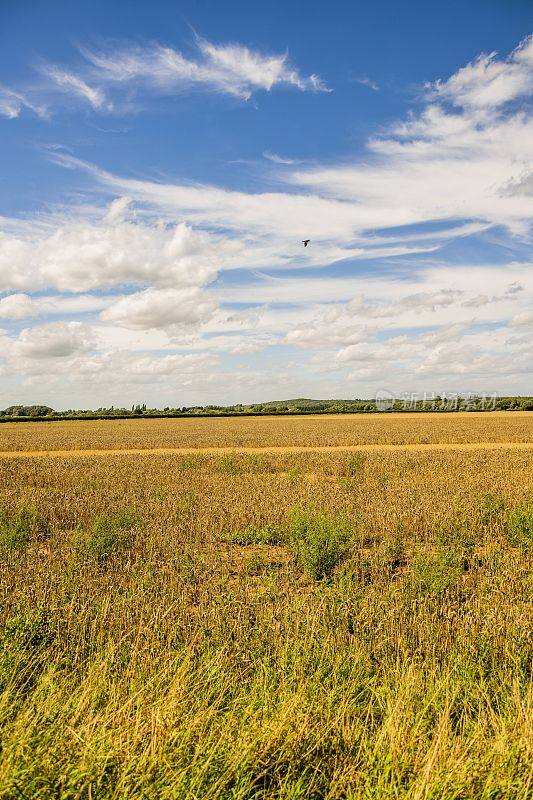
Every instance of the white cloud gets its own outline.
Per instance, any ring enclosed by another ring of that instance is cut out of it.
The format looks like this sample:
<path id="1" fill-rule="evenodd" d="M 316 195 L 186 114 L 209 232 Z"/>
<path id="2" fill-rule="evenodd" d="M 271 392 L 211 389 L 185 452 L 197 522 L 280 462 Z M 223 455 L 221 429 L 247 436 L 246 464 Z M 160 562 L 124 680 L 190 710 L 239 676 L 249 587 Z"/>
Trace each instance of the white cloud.
<path id="1" fill-rule="evenodd" d="M 116 301 L 116 295 L 95 295 L 81 294 L 59 295 L 45 295 L 33 296 L 23 293 L 14 293 L 0 299 L 0 319 L 21 319 L 38 316 L 55 315 L 65 315 L 84 314 L 103 310 Z"/>
<path id="2" fill-rule="evenodd" d="M 294 171 L 285 177 L 293 184 L 356 209 L 360 228 L 392 227 L 418 224 L 430 221 L 451 221 L 460 219 L 504 225 L 515 235 L 525 235 L 530 228 L 533 211 L 533 195 L 524 183 L 530 174 L 533 157 L 533 115 L 527 105 L 505 107 L 504 99 L 516 99 L 530 92 L 533 85 L 533 40 L 528 39 L 506 60 L 475 63 L 457 73 L 444 83 L 434 86 L 421 113 L 391 127 L 389 132 L 368 142 L 369 158 L 337 166 L 318 166 Z M 440 99 L 455 99 L 457 110 L 445 110 Z M 506 90 L 497 91 L 493 84 L 505 84 Z"/>
<path id="3" fill-rule="evenodd" d="M 23 109 L 27 109 L 32 111 L 39 117 L 46 118 L 48 113 L 45 105 L 33 103 L 23 92 L 16 91 L 0 86 L 0 115 L 10 119 L 14 119 L 18 117 Z"/>
<path id="4" fill-rule="evenodd" d="M 374 81 L 367 77 L 363 76 L 355 79 L 356 82 L 373 90 L 374 91 L 379 91 L 380 87 L 378 83 Z"/>
<path id="5" fill-rule="evenodd" d="M 473 331 L 462 325 L 450 325 L 413 336 L 403 335 L 391 337 L 383 341 L 369 341 L 343 348 L 335 355 L 339 368 L 351 368 L 350 378 L 359 382 L 372 384 L 375 388 L 391 388 L 396 391 L 425 388 L 437 392 L 451 390 L 488 389 L 504 392 L 512 379 L 522 380 L 533 368 L 533 352 L 523 342 L 513 341 L 509 336 L 509 329 L 505 327 L 493 330 Z"/>
<path id="6" fill-rule="evenodd" d="M 79 48 L 84 58 L 73 68 L 45 62 L 37 67 L 41 78 L 28 85 L 24 91 L 0 86 L 0 115 L 14 120 L 25 107 L 44 118 L 49 116 L 49 108 L 65 104 L 66 97 L 81 100 L 97 112 L 123 113 L 138 110 L 137 96 L 151 95 L 170 96 L 195 91 L 205 91 L 228 95 L 243 100 L 249 100 L 255 91 L 270 91 L 276 87 L 289 87 L 302 91 L 325 92 L 330 91 L 316 74 L 304 75 L 290 63 L 287 52 L 279 54 L 266 54 L 237 43 L 216 44 L 195 35 L 193 56 L 188 57 L 175 48 L 157 43 L 131 45 L 118 43 L 97 50 Z"/>
<path id="7" fill-rule="evenodd" d="M 20 225 L 16 234 L 0 233 L 0 290 L 29 289 L 52 286 L 62 291 L 77 292 L 125 284 L 156 285 L 161 287 L 194 286 L 206 284 L 215 277 L 226 256 L 231 256 L 234 246 L 204 232 L 192 230 L 187 224 L 169 225 L 124 219 L 117 212 L 117 205 L 111 205 L 111 215 L 98 220 L 64 219 L 43 229 L 30 223 Z"/>
<path id="8" fill-rule="evenodd" d="M 527 266 L 514 265 L 501 267 L 435 267 L 422 270 L 416 277 L 416 282 L 383 277 L 368 284 L 363 276 L 359 281 L 359 292 L 350 302 L 320 303 L 295 319 L 286 336 L 287 343 L 316 353 L 314 360 L 320 369 L 350 370 L 349 379 L 357 382 L 363 393 L 390 386 L 399 391 L 411 388 L 461 388 L 457 376 L 471 376 L 479 388 L 493 387 L 502 391 L 513 380 L 520 384 L 533 364 L 533 351 L 529 338 L 522 335 L 531 324 L 530 309 L 533 303 L 533 279 Z M 328 291 L 328 282 L 318 279 L 317 295 L 321 292 L 334 298 L 334 291 Z M 435 385 L 423 384 L 427 375 Z M 489 286 L 490 293 L 482 293 Z"/>
<path id="9" fill-rule="evenodd" d="M 279 338 L 271 334 L 260 334 L 213 336 L 201 341 L 201 346 L 207 348 L 211 351 L 215 351 L 226 352 L 232 355 L 249 355 L 260 351 L 279 343 Z"/>
<path id="10" fill-rule="evenodd" d="M 33 316 L 36 312 L 36 307 L 35 303 L 29 295 L 21 293 L 16 293 L 0 299 L 0 318 L 5 319 L 21 319 Z"/>
<path id="11" fill-rule="evenodd" d="M 54 322 L 31 328 L 24 328 L 13 343 L 12 348 L 13 354 L 16 358 L 37 359 L 50 359 L 67 358 L 77 354 L 88 352 L 94 348 L 95 344 L 94 334 L 90 328 L 77 321 L 69 322 Z"/>
<path id="12" fill-rule="evenodd" d="M 294 165 L 300 162 L 296 159 L 283 157 L 275 153 L 268 151 L 263 151 L 263 157 L 268 160 L 274 163 L 281 165 Z"/>
<path id="13" fill-rule="evenodd" d="M 474 61 L 461 69 L 445 81 L 437 81 L 428 87 L 436 97 L 448 100 L 457 106 L 467 109 L 494 109 L 518 97 L 532 93 L 533 87 L 533 37 L 528 37 L 506 58 L 500 60 L 495 52 L 481 55 Z"/>
<path id="14" fill-rule="evenodd" d="M 427 252 L 437 248 L 443 234 L 380 237 L 366 236 L 367 222 L 361 209 L 356 204 L 313 194 L 280 192 L 249 193 L 222 189 L 216 186 L 173 184 L 124 178 L 63 154 L 53 153 L 52 159 L 67 167 L 84 169 L 113 194 L 126 194 L 159 215 L 168 219 L 183 218 L 193 225 L 213 231 L 224 237 L 219 240 L 233 256 L 234 266 L 261 267 L 266 265 L 270 268 L 321 266 L 345 259 L 376 259 Z M 312 232 L 311 246 L 302 247 L 302 238 L 308 238 Z M 457 235 L 463 235 L 465 226 L 458 226 Z M 385 226 L 386 220 L 380 214 L 379 223 Z"/>
<path id="15" fill-rule="evenodd" d="M 119 48 L 99 52 L 83 49 L 83 53 L 93 66 L 95 77 L 107 84 L 141 84 L 146 88 L 168 94 L 202 88 L 235 96 L 247 100 L 257 90 L 269 91 L 276 85 L 292 86 L 303 91 L 326 91 L 325 84 L 315 74 L 305 77 L 289 64 L 287 54 L 265 55 L 238 44 L 215 44 L 197 36 L 197 58 L 189 59 L 179 51 L 170 47 L 157 44 L 153 45 Z"/>
<path id="16" fill-rule="evenodd" d="M 80 97 L 89 103 L 94 110 L 100 110 L 105 107 L 110 108 L 104 92 L 101 88 L 90 86 L 87 82 L 77 75 L 73 73 L 55 66 L 49 66 L 42 69 L 46 76 L 61 89 L 67 92 L 72 93 Z"/>
<path id="17" fill-rule="evenodd" d="M 349 302 L 347 308 L 351 314 L 372 318 L 393 318 L 399 316 L 405 312 L 422 310 L 435 312 L 439 309 L 445 308 L 457 302 L 465 293 L 461 290 L 447 289 L 435 291 L 419 292 L 405 296 L 392 303 L 369 303 L 360 297 Z"/>
<path id="18" fill-rule="evenodd" d="M 91 373 L 100 372 L 109 374 L 118 368 L 126 377 L 134 380 L 149 381 L 155 379 L 176 375 L 184 375 L 195 374 L 210 368 L 216 364 L 216 358 L 209 354 L 181 354 L 156 357 L 150 355 L 132 357 L 125 354 L 116 353 L 103 359 L 95 360 L 88 366 Z M 121 357 L 125 358 L 121 366 L 117 363 Z M 96 367 L 95 371 L 90 367 Z"/>
<path id="19" fill-rule="evenodd" d="M 175 334 L 181 329 L 194 327 L 210 318 L 216 308 L 216 302 L 210 294 L 196 287 L 189 287 L 181 289 L 149 289 L 122 297 L 101 313 L 102 320 L 129 328 L 142 330 L 160 328 Z"/>

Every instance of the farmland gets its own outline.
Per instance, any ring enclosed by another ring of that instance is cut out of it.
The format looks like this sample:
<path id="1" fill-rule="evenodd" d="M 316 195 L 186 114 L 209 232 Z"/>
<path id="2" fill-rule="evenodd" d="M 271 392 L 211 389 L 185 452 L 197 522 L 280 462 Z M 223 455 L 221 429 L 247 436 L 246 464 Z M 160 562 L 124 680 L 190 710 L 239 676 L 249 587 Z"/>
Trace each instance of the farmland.
<path id="1" fill-rule="evenodd" d="M 461 798 L 530 798 L 533 791 L 531 689 L 531 557 L 533 542 L 533 413 L 348 415 L 271 418 L 5 423 L 0 427 L 0 727 L 0 798 L 302 799 Z"/>

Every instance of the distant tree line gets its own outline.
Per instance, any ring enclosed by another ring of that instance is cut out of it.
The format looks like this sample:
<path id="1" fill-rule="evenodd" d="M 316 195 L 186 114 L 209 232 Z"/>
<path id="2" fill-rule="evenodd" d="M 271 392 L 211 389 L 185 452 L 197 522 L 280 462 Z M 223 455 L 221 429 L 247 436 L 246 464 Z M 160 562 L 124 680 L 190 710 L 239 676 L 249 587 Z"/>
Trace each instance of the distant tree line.
<path id="1" fill-rule="evenodd" d="M 378 408 L 374 400 L 357 399 L 351 400 L 323 400 L 301 399 L 260 403 L 246 405 L 240 404 L 225 406 L 218 405 L 169 407 L 163 409 L 149 408 L 144 404 L 134 404 L 129 408 L 111 406 L 94 409 L 72 409 L 57 411 L 47 405 L 12 405 L 0 411 L 0 421 L 8 421 L 72 419 L 99 419 L 153 417 L 268 415 L 281 415 L 323 413 L 429 412 L 480 411 L 504 410 L 509 411 L 533 411 L 533 397 L 491 397 L 488 401 L 486 396 L 469 395 L 464 397 L 455 396 L 452 402 L 449 397 L 436 397 L 431 399 L 399 398 L 392 400 L 387 408 Z"/>

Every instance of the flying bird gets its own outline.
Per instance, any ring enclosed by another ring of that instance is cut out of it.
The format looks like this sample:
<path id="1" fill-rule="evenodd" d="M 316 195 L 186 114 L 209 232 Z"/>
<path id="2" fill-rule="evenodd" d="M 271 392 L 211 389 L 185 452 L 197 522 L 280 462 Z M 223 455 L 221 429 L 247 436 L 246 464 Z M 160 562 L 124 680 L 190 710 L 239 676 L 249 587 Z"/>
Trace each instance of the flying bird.
<path id="1" fill-rule="evenodd" d="M 305 239 L 307 240 L 302 240 L 303 242 L 304 247 L 307 247 L 308 243 L 309 245 L 310 239 Z"/>

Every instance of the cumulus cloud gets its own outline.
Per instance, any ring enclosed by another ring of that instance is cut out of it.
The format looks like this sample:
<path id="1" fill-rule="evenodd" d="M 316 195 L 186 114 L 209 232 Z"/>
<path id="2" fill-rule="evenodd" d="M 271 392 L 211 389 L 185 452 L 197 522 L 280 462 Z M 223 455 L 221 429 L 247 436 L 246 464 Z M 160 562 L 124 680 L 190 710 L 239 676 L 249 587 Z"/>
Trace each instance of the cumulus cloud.
<path id="1" fill-rule="evenodd" d="M 484 373 L 489 385 L 499 387 L 500 375 L 525 376 L 533 361 L 533 350 L 528 337 L 522 337 L 531 322 L 530 308 L 533 302 L 533 282 L 527 266 L 479 268 L 435 267 L 422 270 L 414 281 L 389 279 L 373 280 L 370 287 L 362 277 L 358 282 L 362 293 L 347 301 L 315 303 L 314 308 L 296 316 L 285 338 L 286 343 L 315 353 L 313 359 L 320 369 L 350 370 L 347 377 L 375 390 L 385 383 L 397 389 L 419 388 L 425 374 L 436 382 L 440 378 L 440 389 L 448 379 L 453 383 L 454 377 L 472 374 L 480 383 Z M 418 284 L 418 291 L 402 292 L 402 288 L 413 288 Z M 522 276 L 520 280 L 509 280 L 513 274 Z M 371 298 L 365 297 L 363 290 L 373 293 Z M 327 299 L 328 289 L 326 285 L 322 291 Z M 491 294 L 480 291 L 490 286 Z"/>
<path id="2" fill-rule="evenodd" d="M 155 357 L 153 355 L 137 356 L 115 353 L 102 358 L 96 359 L 85 366 L 92 374 L 99 373 L 108 374 L 114 369 L 118 369 L 129 378 L 136 381 L 145 381 L 172 376 L 187 375 L 193 375 L 206 370 L 216 364 L 216 358 L 209 354 L 177 354 Z M 117 363 L 120 358 L 126 357 L 121 366 Z"/>
<path id="3" fill-rule="evenodd" d="M 324 349 L 328 350 L 343 345 L 352 344 L 365 341 L 368 336 L 368 327 L 350 313 L 346 306 L 334 306 L 321 311 L 313 318 L 305 321 L 303 325 L 295 328 L 287 333 L 286 342 L 305 349 L 316 350 Z"/>
<path id="4" fill-rule="evenodd" d="M 123 297 L 103 311 L 101 315 L 102 320 L 134 329 L 147 329 L 160 328 L 172 332 L 177 332 L 181 329 L 196 326 L 210 318 L 217 305 L 212 296 L 196 287 L 188 287 L 181 289 L 149 289 Z"/>
<path id="5" fill-rule="evenodd" d="M 36 312 L 36 306 L 34 301 L 29 295 L 22 293 L 16 293 L 0 299 L 0 318 L 5 319 L 21 319 L 33 316 Z"/>
<path id="6" fill-rule="evenodd" d="M 19 226 L 18 232 L 0 234 L 0 290 L 47 287 L 52 286 L 62 291 L 79 292 L 124 284 L 152 284 L 162 287 L 196 286 L 206 284 L 215 277 L 226 255 L 235 250 L 233 245 L 224 243 L 204 232 L 194 230 L 186 224 L 169 225 L 124 219 L 117 211 L 117 205 L 112 205 L 108 216 L 98 220 L 65 219 L 44 229 L 27 224 Z"/>
<path id="7" fill-rule="evenodd" d="M 518 341 L 512 341 L 507 327 L 490 330 L 474 331 L 463 325 L 444 325 L 432 331 L 420 333 L 412 336 L 402 335 L 392 336 L 382 341 L 372 340 L 340 349 L 334 357 L 339 369 L 349 368 L 349 379 L 378 388 L 391 388 L 398 391 L 423 387 L 439 393 L 446 391 L 465 391 L 471 388 L 503 391 L 511 379 L 522 379 L 533 367 L 533 352 Z"/>
<path id="8" fill-rule="evenodd" d="M 31 359 L 58 359 L 70 357 L 74 355 L 91 351 L 95 345 L 95 338 L 91 329 L 76 320 L 68 322 L 53 322 L 31 328 L 26 328 L 22 330 L 12 345 L 13 356 Z"/>
<path id="9" fill-rule="evenodd" d="M 265 334 L 229 335 L 213 336 L 203 340 L 201 344 L 211 351 L 215 351 L 226 352 L 232 355 L 249 355 L 260 351 L 279 343 L 280 338 L 270 333 Z"/>
<path id="10" fill-rule="evenodd" d="M 463 290 L 443 289 L 438 291 L 420 292 L 406 296 L 392 303 L 370 303 L 361 298 L 354 299 L 348 303 L 347 308 L 351 314 L 365 317 L 376 318 L 396 317 L 407 311 L 415 311 L 426 310 L 433 311 L 450 306 L 463 296 Z"/>

